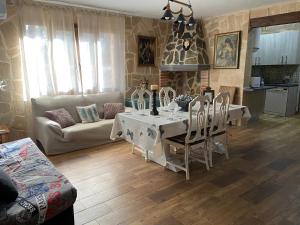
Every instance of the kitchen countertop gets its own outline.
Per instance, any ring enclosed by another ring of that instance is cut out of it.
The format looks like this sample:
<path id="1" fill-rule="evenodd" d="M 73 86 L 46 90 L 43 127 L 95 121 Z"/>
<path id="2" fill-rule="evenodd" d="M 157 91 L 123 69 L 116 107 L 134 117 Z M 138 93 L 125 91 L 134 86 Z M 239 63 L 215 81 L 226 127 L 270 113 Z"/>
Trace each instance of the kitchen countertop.
<path id="1" fill-rule="evenodd" d="M 261 91 L 262 91 L 275 88 L 280 87 L 295 87 L 300 85 L 298 84 L 293 83 L 291 84 L 267 84 L 264 86 L 259 87 L 255 88 L 251 87 L 244 87 L 244 91 L 246 92 Z"/>
<path id="2" fill-rule="evenodd" d="M 262 86 L 260 87 L 255 88 L 251 87 L 244 87 L 244 91 L 247 92 L 260 91 L 264 91 L 264 90 L 276 88 L 276 86 Z"/>
<path id="3" fill-rule="evenodd" d="M 269 84 L 271 85 L 267 84 L 264 86 L 268 86 L 283 87 L 295 87 L 300 85 L 297 83 L 290 83 L 286 84 Z"/>

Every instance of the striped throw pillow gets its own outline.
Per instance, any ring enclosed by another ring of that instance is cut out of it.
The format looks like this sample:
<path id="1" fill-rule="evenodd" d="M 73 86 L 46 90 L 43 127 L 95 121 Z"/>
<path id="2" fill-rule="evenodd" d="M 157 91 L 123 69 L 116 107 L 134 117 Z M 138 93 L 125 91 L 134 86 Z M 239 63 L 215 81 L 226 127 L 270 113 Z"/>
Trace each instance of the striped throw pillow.
<path id="1" fill-rule="evenodd" d="M 93 105 L 85 106 L 76 106 L 76 108 L 82 122 L 83 123 L 91 123 L 96 122 L 100 120 L 96 105 L 97 104 L 91 104 Z"/>

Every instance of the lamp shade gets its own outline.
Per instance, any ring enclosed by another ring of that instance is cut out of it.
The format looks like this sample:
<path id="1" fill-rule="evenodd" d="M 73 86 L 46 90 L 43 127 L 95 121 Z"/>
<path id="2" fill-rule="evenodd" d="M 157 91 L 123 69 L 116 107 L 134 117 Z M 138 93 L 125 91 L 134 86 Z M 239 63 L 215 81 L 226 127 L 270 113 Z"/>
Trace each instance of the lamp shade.
<path id="1" fill-rule="evenodd" d="M 194 26 L 196 23 L 195 18 L 194 20 L 193 16 L 191 16 L 188 22 L 189 27 L 190 26 Z"/>
<path id="2" fill-rule="evenodd" d="M 191 39 L 192 37 L 190 33 L 189 32 L 185 32 L 182 37 L 182 39 Z"/>
<path id="3" fill-rule="evenodd" d="M 178 23 L 184 23 L 186 21 L 182 13 L 180 13 L 176 21 Z"/>
<path id="4" fill-rule="evenodd" d="M 184 23 L 180 23 L 179 25 L 178 32 L 179 34 L 183 34 L 185 30 L 185 26 Z"/>
<path id="5" fill-rule="evenodd" d="M 4 91 L 3 92 L 7 90 L 8 84 L 7 80 L 0 80 L 0 91 Z"/>
<path id="6" fill-rule="evenodd" d="M 174 19 L 174 17 L 170 9 L 166 9 L 168 10 L 165 10 L 165 12 L 162 18 L 160 19 L 165 20 L 170 20 Z"/>

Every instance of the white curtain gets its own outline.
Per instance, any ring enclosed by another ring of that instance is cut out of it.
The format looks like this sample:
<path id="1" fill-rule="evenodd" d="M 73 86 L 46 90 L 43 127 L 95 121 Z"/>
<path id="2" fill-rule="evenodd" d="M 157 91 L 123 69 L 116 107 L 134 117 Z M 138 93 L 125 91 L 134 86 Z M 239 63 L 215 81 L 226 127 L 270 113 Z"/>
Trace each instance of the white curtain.
<path id="1" fill-rule="evenodd" d="M 77 94 L 81 92 L 81 87 L 80 76 L 78 71 L 76 55 L 76 47 L 74 33 L 73 12 L 65 9 L 31 5 L 23 5 L 20 10 L 21 32 L 21 43 L 23 68 L 26 94 L 27 99 L 44 95 L 73 94 Z"/>
<path id="2" fill-rule="evenodd" d="M 82 12 L 77 15 L 79 40 L 79 50 L 82 80 L 83 93 L 107 92 L 112 91 L 125 91 L 125 21 L 124 16 L 118 15 L 112 15 L 105 13 Z"/>
<path id="3" fill-rule="evenodd" d="M 125 91 L 125 20 L 124 16 L 117 14 L 111 14 L 104 12 L 97 12 L 82 10 L 76 10 L 43 5 L 29 5 L 23 4 L 20 9 L 21 33 L 21 44 L 26 95 L 28 99 L 45 95 L 92 93 L 116 91 Z M 76 37 L 75 27 L 74 24 L 77 20 L 78 27 L 78 41 Z"/>

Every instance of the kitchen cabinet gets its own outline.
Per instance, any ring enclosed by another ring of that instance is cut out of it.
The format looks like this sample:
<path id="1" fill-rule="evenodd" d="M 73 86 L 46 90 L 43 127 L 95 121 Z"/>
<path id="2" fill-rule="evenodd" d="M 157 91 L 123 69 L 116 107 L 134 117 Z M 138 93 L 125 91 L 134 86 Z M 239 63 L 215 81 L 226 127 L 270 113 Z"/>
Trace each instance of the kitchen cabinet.
<path id="1" fill-rule="evenodd" d="M 279 46 L 277 42 L 279 42 L 278 39 L 278 37 L 274 36 L 276 35 L 272 33 L 270 34 L 265 34 L 261 35 L 259 42 L 259 48 L 253 55 L 253 65 L 269 65 L 278 64 L 274 62 L 276 61 L 276 55 L 275 51 L 277 51 L 275 46 Z"/>
<path id="2" fill-rule="evenodd" d="M 299 50 L 300 38 L 299 31 L 293 30 L 282 32 L 275 34 L 275 40 L 276 46 L 275 44 L 274 54 L 276 57 L 274 63 L 269 65 L 278 64 L 285 64 L 289 65 L 296 64 L 300 64 L 300 57 Z"/>
<path id="3" fill-rule="evenodd" d="M 252 65 L 289 65 L 300 64 L 300 27 L 298 23 L 295 27 L 294 23 L 293 29 L 285 29 L 280 32 L 266 33 L 260 32 L 259 44 L 258 45 L 258 50 L 252 54 Z"/>

